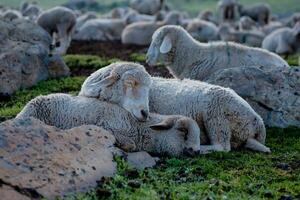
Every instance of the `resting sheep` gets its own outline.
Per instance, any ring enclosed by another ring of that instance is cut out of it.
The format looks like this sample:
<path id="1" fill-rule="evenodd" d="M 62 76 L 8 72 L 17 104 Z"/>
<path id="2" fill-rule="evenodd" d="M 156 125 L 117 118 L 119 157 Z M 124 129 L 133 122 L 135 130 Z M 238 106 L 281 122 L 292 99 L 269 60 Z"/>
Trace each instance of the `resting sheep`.
<path id="1" fill-rule="evenodd" d="M 236 94 L 233 90 L 220 87 L 197 81 L 189 80 L 167 79 L 152 77 L 152 84 L 150 84 L 149 101 L 150 111 L 161 114 L 179 114 L 193 118 L 198 124 L 201 130 L 201 144 L 206 144 L 200 147 L 204 152 L 211 151 L 229 151 L 233 148 L 237 148 L 245 145 L 247 147 L 253 150 L 264 152 L 270 152 L 269 148 L 264 146 L 266 134 L 263 121 L 259 115 L 251 108 L 249 104 Z M 137 92 L 127 93 L 125 89 L 118 86 L 127 80 L 119 73 L 122 69 L 124 74 L 130 75 L 129 81 L 135 80 L 134 89 L 145 87 L 145 84 L 140 84 L 141 75 L 136 72 L 132 73 L 132 68 L 136 67 L 135 71 L 145 72 L 140 65 L 132 63 L 127 63 L 125 67 L 120 63 L 116 63 L 108 66 L 99 70 L 86 79 L 82 87 L 79 95 L 87 97 L 110 101 L 106 96 L 128 98 L 132 97 L 135 101 L 148 102 L 148 95 L 133 95 Z M 116 81 L 106 84 L 102 83 L 109 72 L 108 77 Z M 113 102 L 122 106 L 121 103 L 114 101 Z M 127 73 L 124 67 L 128 68 Z M 120 76 L 124 78 L 116 78 Z M 137 115 L 133 112 L 132 115 Z"/>
<path id="2" fill-rule="evenodd" d="M 241 16 L 247 16 L 251 17 L 254 21 L 258 22 L 258 24 L 263 25 L 268 24 L 270 19 L 271 13 L 271 9 L 269 5 L 264 3 L 257 3 L 252 6 L 246 7 L 239 5 L 239 11 Z"/>
<path id="3" fill-rule="evenodd" d="M 37 24 L 41 26 L 43 28 L 52 36 L 54 41 L 53 45 L 58 47 L 59 48 L 55 49 L 55 53 L 60 54 L 65 54 L 70 44 L 72 36 L 72 34 L 75 28 L 76 22 L 76 17 L 73 11 L 67 8 L 63 7 L 55 7 L 41 13 L 37 19 Z"/>
<path id="4" fill-rule="evenodd" d="M 279 29 L 268 35 L 264 40 L 262 44 L 262 48 L 269 50 L 278 54 L 287 55 L 296 53 L 300 51 L 300 22 L 299 22 L 293 27 L 295 28 L 290 28 L 288 27 Z"/>
<path id="5" fill-rule="evenodd" d="M 122 34 L 122 43 L 124 44 L 145 45 L 149 45 L 151 42 L 151 37 L 154 32 L 159 28 L 165 25 L 171 24 L 176 25 L 180 24 L 181 13 L 173 11 L 174 12 L 170 12 L 164 21 L 156 22 L 138 22 L 128 25 L 124 30 Z"/>
<path id="6" fill-rule="evenodd" d="M 131 0 L 130 3 L 130 7 L 142 14 L 153 15 L 155 14 L 162 9 L 164 2 L 164 0 Z"/>
<path id="7" fill-rule="evenodd" d="M 92 19 L 96 19 L 97 17 L 97 13 L 93 12 L 88 12 L 78 17 L 76 20 L 75 33 L 78 32 L 83 25 L 84 24 L 88 21 Z"/>
<path id="8" fill-rule="evenodd" d="M 165 26 L 159 29 L 154 33 L 152 41 L 147 54 L 149 64 L 152 65 L 156 64 L 161 59 L 167 66 L 169 70 L 174 76 L 182 79 L 187 78 L 199 80 L 203 80 L 207 77 L 219 70 L 223 70 L 229 68 L 253 66 L 259 66 L 267 68 L 288 66 L 287 62 L 277 55 L 262 49 L 249 47 L 229 42 L 218 42 L 206 44 L 198 42 L 194 39 L 182 28 L 178 26 L 169 26 Z"/>
<path id="9" fill-rule="evenodd" d="M 151 114 L 148 122 L 144 123 L 139 122 L 132 117 L 129 113 L 117 105 L 99 101 L 93 98 L 79 97 L 75 97 L 64 94 L 53 94 L 51 95 L 38 97 L 30 101 L 18 115 L 17 118 L 24 118 L 33 117 L 40 120 L 49 125 L 55 126 L 62 129 L 68 129 L 83 125 L 97 125 L 111 132 L 116 138 L 119 147 L 128 151 L 140 151 L 142 150 L 154 153 L 172 155 L 178 156 L 184 153 L 197 153 L 200 149 L 200 130 L 195 121 L 189 118 L 182 116 L 164 116 L 155 114 Z"/>
<path id="10" fill-rule="evenodd" d="M 202 20 L 192 20 L 188 25 L 186 29 L 192 37 L 201 42 L 204 42 L 215 41 L 219 39 L 218 31 L 218 27 L 214 24 L 211 22 L 206 21 Z"/>

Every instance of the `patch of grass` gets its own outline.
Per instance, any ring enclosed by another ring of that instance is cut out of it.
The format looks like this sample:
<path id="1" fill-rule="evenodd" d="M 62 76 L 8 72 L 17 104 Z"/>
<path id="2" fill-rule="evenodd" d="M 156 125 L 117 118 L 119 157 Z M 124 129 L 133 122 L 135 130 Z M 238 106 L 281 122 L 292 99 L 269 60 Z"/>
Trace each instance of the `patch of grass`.
<path id="1" fill-rule="evenodd" d="M 286 60 L 290 66 L 299 66 L 298 60 L 300 56 L 300 55 L 292 55 L 294 56 L 290 56 L 286 58 Z"/>
<path id="2" fill-rule="evenodd" d="M 63 57 L 66 64 L 70 69 L 70 70 L 81 69 L 99 69 L 108 65 L 114 62 L 119 61 L 119 59 L 108 59 L 102 58 L 98 56 L 90 55 L 67 55 Z"/>
<path id="3" fill-rule="evenodd" d="M 134 62 L 145 63 L 146 61 L 146 54 L 136 53 L 134 53 L 130 55 L 129 60 Z"/>
<path id="4" fill-rule="evenodd" d="M 51 80 L 43 81 L 39 83 L 35 86 L 29 89 L 27 89 L 21 90 L 17 92 L 11 97 L 10 101 L 0 101 L 0 121 L 4 121 L 4 120 L 12 118 L 16 116 L 26 104 L 27 102 L 36 97 L 40 95 L 46 95 L 52 93 L 63 93 L 76 94 L 80 90 L 81 86 L 84 81 L 86 77 L 70 77 L 66 78 L 56 79 Z"/>
<path id="5" fill-rule="evenodd" d="M 227 153 L 215 153 L 194 158 L 162 158 L 160 165 L 154 169 L 149 169 L 142 171 L 135 172 L 122 160 L 118 159 L 118 173 L 114 178 L 106 180 L 102 186 L 86 194 L 79 195 L 74 199 L 83 199 L 87 200 L 98 199 L 104 199 L 102 195 L 109 199 L 278 199 L 286 197 L 300 198 L 300 129 L 295 128 L 281 129 L 277 129 L 273 128 L 268 130 L 268 135 L 267 144 L 273 150 L 272 154 L 264 154 L 252 152 L 244 150 L 240 151 L 234 151 Z"/>

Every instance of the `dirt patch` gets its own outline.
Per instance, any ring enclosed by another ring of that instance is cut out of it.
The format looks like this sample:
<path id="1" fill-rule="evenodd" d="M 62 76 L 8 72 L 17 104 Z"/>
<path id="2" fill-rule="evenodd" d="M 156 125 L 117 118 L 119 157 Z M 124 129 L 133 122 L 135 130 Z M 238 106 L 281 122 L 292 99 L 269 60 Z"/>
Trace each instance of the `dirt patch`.
<path id="1" fill-rule="evenodd" d="M 124 45 L 119 42 L 110 42 L 84 41 L 72 41 L 71 45 L 68 50 L 68 54 L 91 55 L 95 55 L 106 58 L 110 59 L 115 58 L 126 61 L 132 61 L 130 57 L 133 53 L 146 53 L 148 47 L 146 46 Z M 144 62 L 140 63 L 145 66 L 146 70 L 153 76 L 167 77 L 169 78 L 173 76 L 169 72 L 166 67 L 162 66 L 150 66 Z M 95 70 L 91 69 L 79 69 L 75 70 L 72 70 L 72 75 L 81 76 L 87 76 L 91 74 Z"/>

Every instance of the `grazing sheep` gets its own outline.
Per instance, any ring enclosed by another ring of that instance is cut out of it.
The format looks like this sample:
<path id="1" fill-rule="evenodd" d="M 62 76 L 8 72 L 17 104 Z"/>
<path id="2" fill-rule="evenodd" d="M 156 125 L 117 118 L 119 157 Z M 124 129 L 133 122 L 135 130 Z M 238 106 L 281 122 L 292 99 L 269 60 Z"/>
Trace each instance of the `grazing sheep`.
<path id="1" fill-rule="evenodd" d="M 142 14 L 153 15 L 155 14 L 162 9 L 164 2 L 163 0 L 131 0 L 130 3 L 130 7 Z"/>
<path id="2" fill-rule="evenodd" d="M 177 26 L 173 26 L 165 26 L 159 29 L 154 33 L 152 41 L 147 54 L 149 64 L 152 65 L 156 64 L 160 59 L 167 65 L 169 70 L 174 76 L 182 79 L 187 78 L 199 80 L 203 80 L 207 77 L 219 70 L 223 70 L 229 68 L 239 67 L 256 66 L 266 67 L 267 68 L 288 66 L 287 62 L 283 60 L 280 56 L 262 49 L 249 47 L 229 42 L 218 42 L 206 44 L 198 42 L 189 35 L 183 28 Z"/>
<path id="3" fill-rule="evenodd" d="M 181 14 L 181 13 L 174 11 L 169 13 L 165 20 L 160 22 L 139 22 L 128 25 L 124 30 L 122 34 L 122 43 L 124 44 L 145 45 L 149 45 L 151 42 L 151 37 L 156 30 L 160 27 L 171 24 L 176 25 L 180 24 Z"/>
<path id="4" fill-rule="evenodd" d="M 121 19 L 108 19 L 101 18 L 97 19 L 93 19 L 89 20 L 84 24 L 82 25 L 74 36 L 73 38 L 77 40 L 85 40 L 90 41 L 88 40 L 107 41 L 120 41 L 122 33 L 127 24 L 125 20 Z"/>
<path id="5" fill-rule="evenodd" d="M 239 31 L 231 28 L 230 26 L 226 25 L 222 25 L 219 29 L 219 34 L 222 41 L 229 41 L 238 43 L 243 44 L 254 47 L 261 47 L 262 42 L 265 36 L 262 32 L 256 31 Z"/>
<path id="6" fill-rule="evenodd" d="M 97 17 L 97 13 L 93 12 L 88 12 L 78 17 L 76 20 L 75 33 L 78 32 L 83 25 L 84 24 L 89 20 L 94 19 L 98 18 Z"/>
<path id="7" fill-rule="evenodd" d="M 76 17 L 73 11 L 67 8 L 63 7 L 55 7 L 41 13 L 37 19 L 37 24 L 39 25 L 47 31 L 53 38 L 54 42 L 54 46 L 59 46 L 56 50 L 55 48 L 55 53 L 60 54 L 65 54 L 70 44 L 73 31 L 74 31 L 76 23 Z"/>
<path id="8" fill-rule="evenodd" d="M 238 5 L 237 1 L 235 0 L 220 0 L 217 5 L 218 9 L 219 16 L 219 20 L 220 22 L 224 22 L 229 21 L 227 22 L 235 21 L 239 18 Z"/>
<path id="9" fill-rule="evenodd" d="M 264 25 L 269 23 L 271 13 L 271 9 L 269 5 L 264 3 L 259 3 L 249 7 L 245 7 L 241 5 L 239 7 L 239 11 L 241 16 L 247 16 L 251 17 L 254 21 L 258 22 L 260 25 Z"/>
<path id="10" fill-rule="evenodd" d="M 132 117 L 129 112 L 114 104 L 100 101 L 94 98 L 76 97 L 64 94 L 53 94 L 51 95 L 38 97 L 30 101 L 18 115 L 17 118 L 24 118 L 33 117 L 40 120 L 49 125 L 55 126 L 62 129 L 68 129 L 83 125 L 97 125 L 111 132 L 116 138 L 119 147 L 128 151 L 146 151 L 159 154 L 163 154 L 179 156 L 186 152 L 189 153 L 197 153 L 200 149 L 200 130 L 195 121 L 189 118 L 182 116 L 167 116 L 151 114 L 148 122 L 143 123 L 139 122 Z"/>
<path id="11" fill-rule="evenodd" d="M 286 55 L 293 54 L 300 51 L 300 22 L 298 22 L 295 26 L 294 28 L 287 28 L 289 27 L 279 29 L 275 31 L 270 34 L 263 40 L 262 47 L 263 48 L 276 53 L 279 54 Z"/>
<path id="12" fill-rule="evenodd" d="M 215 41 L 219 39 L 218 31 L 219 31 L 217 26 L 211 22 L 206 21 L 202 20 L 192 20 L 188 25 L 186 29 L 192 37 L 201 42 L 204 42 Z"/>
<path id="13" fill-rule="evenodd" d="M 264 146 L 266 134 L 263 121 L 259 115 L 251 108 L 249 104 L 236 94 L 233 90 L 220 87 L 197 81 L 189 80 L 167 79 L 152 77 L 152 84 L 150 85 L 149 102 L 150 110 L 156 113 L 165 114 L 179 114 L 193 118 L 198 124 L 202 130 L 201 135 L 201 144 L 205 144 L 201 148 L 204 152 L 211 151 L 229 151 L 233 148 L 237 148 L 245 145 L 251 149 L 264 152 L 270 152 L 269 148 Z M 81 89 L 80 95 L 84 96 L 88 93 L 88 97 L 101 99 L 105 98 L 107 91 L 111 97 L 112 93 L 122 95 L 123 91 L 123 87 L 115 87 L 110 90 L 102 91 L 103 86 L 101 83 L 101 76 L 118 68 L 123 68 L 122 64 L 113 64 L 99 70 L 88 77 Z M 142 72 L 144 71 L 140 65 L 132 63 L 131 66 Z M 149 97 L 146 95 L 140 95 L 138 98 L 143 102 Z M 131 73 L 136 79 L 140 79 L 140 75 Z M 113 84 L 120 84 L 126 80 L 119 80 Z M 100 88 L 101 92 L 97 92 Z M 128 73 L 123 71 L 124 74 Z"/>

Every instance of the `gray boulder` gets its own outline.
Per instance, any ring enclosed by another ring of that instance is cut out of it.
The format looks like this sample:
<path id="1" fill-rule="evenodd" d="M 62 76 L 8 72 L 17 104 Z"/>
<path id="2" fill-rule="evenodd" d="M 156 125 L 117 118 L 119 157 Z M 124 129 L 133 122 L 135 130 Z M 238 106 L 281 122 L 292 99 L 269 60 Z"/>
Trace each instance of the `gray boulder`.
<path id="1" fill-rule="evenodd" d="M 6 95 L 10 95 L 17 90 L 21 88 L 27 88 L 33 86 L 38 82 L 46 79 L 50 77 L 57 77 L 69 75 L 69 69 L 62 60 L 60 56 L 55 55 L 53 56 L 49 54 L 51 41 L 50 35 L 40 27 L 34 23 L 23 19 L 17 19 L 12 21 L 8 21 L 0 18 L 0 92 L 0 96 Z M 53 67 L 54 62 L 57 66 Z"/>
<path id="2" fill-rule="evenodd" d="M 253 107 L 255 111 L 259 113 L 264 120 L 265 124 L 270 127 L 282 127 L 295 126 L 300 127 L 300 67 L 269 68 L 268 69 L 257 66 L 253 67 L 249 67 L 231 68 L 219 71 L 211 75 L 204 81 L 209 83 L 231 88 L 241 96 Z"/>
<path id="3" fill-rule="evenodd" d="M 114 175 L 116 171 L 116 164 L 113 159 L 114 154 L 119 151 L 114 146 L 115 140 L 114 136 L 100 127 L 89 125 L 77 127 L 69 130 L 61 130 L 57 128 L 49 126 L 33 118 L 26 119 L 16 119 L 4 122 L 0 126 L 0 180 L 1 178 L 0 193 L 1 199 L 51 199 L 72 195 L 79 192 L 85 192 L 97 186 L 103 177 L 110 177 Z"/>

